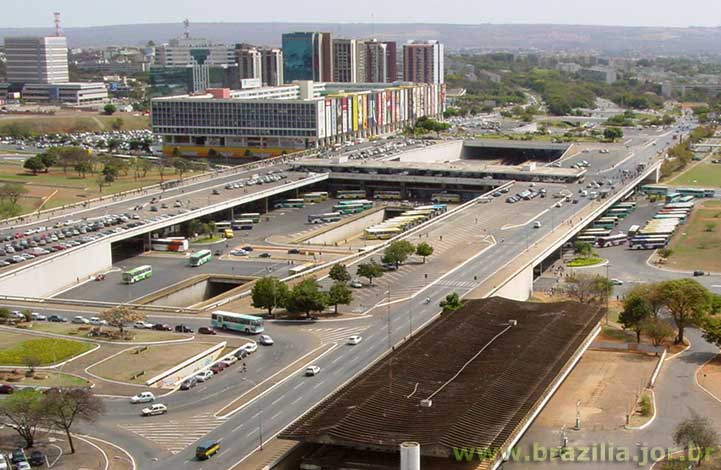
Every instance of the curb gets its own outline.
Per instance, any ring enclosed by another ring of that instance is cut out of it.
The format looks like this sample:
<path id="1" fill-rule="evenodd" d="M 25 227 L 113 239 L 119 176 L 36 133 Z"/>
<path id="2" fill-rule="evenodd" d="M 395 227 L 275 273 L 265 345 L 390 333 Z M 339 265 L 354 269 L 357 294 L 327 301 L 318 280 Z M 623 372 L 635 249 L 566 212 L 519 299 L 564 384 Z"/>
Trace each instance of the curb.
<path id="1" fill-rule="evenodd" d="M 650 393 L 653 406 L 653 414 L 648 421 L 643 424 L 639 426 L 633 426 L 625 425 L 624 428 L 628 430 L 636 431 L 645 429 L 649 426 L 655 421 L 657 414 L 657 409 L 655 395 L 654 391 L 651 389 L 647 389 Z"/>

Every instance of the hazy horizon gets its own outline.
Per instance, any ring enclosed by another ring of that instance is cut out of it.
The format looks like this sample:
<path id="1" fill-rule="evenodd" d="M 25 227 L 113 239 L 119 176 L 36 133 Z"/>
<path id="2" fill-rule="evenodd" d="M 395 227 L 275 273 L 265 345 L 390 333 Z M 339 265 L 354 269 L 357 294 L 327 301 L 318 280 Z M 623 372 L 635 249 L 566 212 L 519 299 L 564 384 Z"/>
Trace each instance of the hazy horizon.
<path id="1" fill-rule="evenodd" d="M 319 0 L 306 4 L 285 0 L 276 0 L 272 8 L 260 3 L 239 6 L 230 0 L 216 0 L 210 9 L 206 4 L 184 0 L 175 1 L 167 0 L 127 0 L 113 4 L 89 2 L 85 0 L 65 0 L 59 9 L 56 0 L 34 0 L 31 9 L 26 4 L 14 3 L 5 7 L 0 22 L 0 28 L 53 28 L 53 11 L 61 11 L 64 28 L 167 23 L 179 23 L 186 17 L 193 23 L 300 23 L 361 24 L 416 23 L 474 25 L 485 24 L 513 24 L 526 25 L 541 24 L 595 26 L 662 27 L 718 27 L 721 16 L 721 2 L 709 2 L 705 0 L 687 0 L 681 9 L 669 0 L 608 0 L 602 4 L 569 0 L 549 0 L 542 2 L 531 0 L 489 0 L 476 4 L 458 0 L 445 0 L 442 10 L 430 0 L 397 0 L 391 3 L 373 0 L 361 4 Z"/>

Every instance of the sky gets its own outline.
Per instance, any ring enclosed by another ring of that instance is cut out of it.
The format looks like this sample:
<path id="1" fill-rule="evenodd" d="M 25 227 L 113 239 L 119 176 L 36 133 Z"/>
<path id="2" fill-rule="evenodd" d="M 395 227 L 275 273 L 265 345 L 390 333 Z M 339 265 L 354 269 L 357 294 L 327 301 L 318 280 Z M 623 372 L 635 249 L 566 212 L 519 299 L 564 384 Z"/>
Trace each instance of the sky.
<path id="1" fill-rule="evenodd" d="M 208 2 L 184 0 L 129 0 L 109 1 L 87 0 L 29 0 L 24 2 L 15 0 L 3 0 L 0 27 L 51 27 L 53 22 L 52 12 L 61 11 L 64 27 L 71 27 L 147 23 L 175 23 L 187 17 L 193 22 L 284 22 L 381 23 L 414 22 L 477 24 L 482 23 L 540 23 L 639 26 L 721 26 L 721 1 L 717 0 L 592 0 L 371 0 L 274 0 L 270 2 L 257 1 L 215 0 Z"/>

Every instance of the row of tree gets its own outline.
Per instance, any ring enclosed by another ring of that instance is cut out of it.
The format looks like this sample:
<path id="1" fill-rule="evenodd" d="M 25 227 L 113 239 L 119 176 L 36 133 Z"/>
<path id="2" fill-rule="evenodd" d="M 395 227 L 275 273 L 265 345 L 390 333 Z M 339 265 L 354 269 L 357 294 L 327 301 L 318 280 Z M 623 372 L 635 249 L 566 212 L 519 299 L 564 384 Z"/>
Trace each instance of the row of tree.
<path id="1" fill-rule="evenodd" d="M 347 305 L 352 302 L 353 294 L 345 282 L 336 281 L 327 291 L 323 291 L 315 278 L 308 278 L 296 284 L 291 288 L 285 283 L 274 277 L 265 277 L 256 281 L 251 293 L 253 307 L 267 310 L 268 315 L 272 315 L 275 308 L 284 308 L 289 314 L 303 314 L 309 317 L 315 312 L 322 312 L 330 306 L 334 306 L 337 315 L 339 305 Z"/>

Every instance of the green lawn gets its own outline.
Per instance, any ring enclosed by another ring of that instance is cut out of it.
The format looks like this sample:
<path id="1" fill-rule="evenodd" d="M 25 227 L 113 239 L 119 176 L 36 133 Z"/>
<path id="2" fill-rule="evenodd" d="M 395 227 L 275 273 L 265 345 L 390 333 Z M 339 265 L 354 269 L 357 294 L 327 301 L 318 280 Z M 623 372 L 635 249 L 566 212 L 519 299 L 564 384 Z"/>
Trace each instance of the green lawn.
<path id="1" fill-rule="evenodd" d="M 701 207 L 700 203 L 692 214 L 690 220 L 684 225 L 680 226 L 669 247 L 672 253 L 665 265 L 670 268 L 686 270 L 694 270 L 698 269 L 713 272 L 721 272 L 721 201 L 705 201 Z"/>
<path id="2" fill-rule="evenodd" d="M 54 115 L 5 115 L 0 117 L 0 135 L 25 134 L 70 133 L 80 131 L 93 132 L 111 130 L 113 124 L 119 117 L 122 121 L 121 129 L 125 130 L 138 129 L 147 129 L 149 125 L 149 118 L 145 116 L 126 113 L 117 113 L 111 116 L 99 114 L 91 114 L 84 112 L 69 112 L 65 111 Z"/>
<path id="3" fill-rule="evenodd" d="M 90 326 L 80 326 L 70 323 L 62 323 L 44 322 L 33 322 L 31 330 L 40 331 L 64 335 L 87 338 L 91 328 Z M 187 338 L 191 335 L 163 331 L 130 328 L 125 330 L 132 335 L 132 339 L 124 339 L 123 342 L 149 342 L 173 340 Z M 117 329 L 110 327 L 104 327 L 103 331 L 114 331 Z M 108 341 L 112 341 L 112 338 L 102 337 L 97 339 Z"/>
<path id="4" fill-rule="evenodd" d="M 605 260 L 602 258 L 593 256 L 591 257 L 578 257 L 570 261 L 567 265 L 569 267 L 584 267 L 596 265 L 601 263 Z"/>
<path id="5" fill-rule="evenodd" d="M 37 386 L 48 387 L 83 387 L 91 385 L 88 381 L 80 377 L 55 371 L 36 371 L 33 377 L 26 377 L 24 373 L 14 373 L 11 371 L 0 371 L 0 382 L 6 382 L 14 385 L 17 384 Z"/>
<path id="6" fill-rule="evenodd" d="M 700 163 L 689 170 L 679 175 L 669 182 L 670 185 L 683 186 L 716 188 L 721 187 L 721 164 Z"/>
<path id="7" fill-rule="evenodd" d="M 68 340 L 56 338 L 38 338 L 36 339 L 29 339 L 4 349 L 0 350 L 0 365 L 7 366 L 19 366 L 26 365 L 27 359 L 31 357 L 37 359 L 40 365 L 47 365 L 60 362 L 85 352 L 93 348 L 91 343 Z"/>

